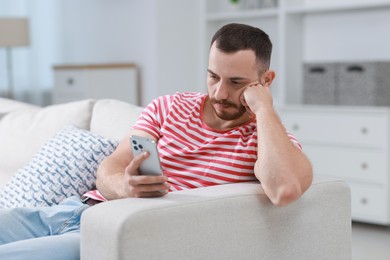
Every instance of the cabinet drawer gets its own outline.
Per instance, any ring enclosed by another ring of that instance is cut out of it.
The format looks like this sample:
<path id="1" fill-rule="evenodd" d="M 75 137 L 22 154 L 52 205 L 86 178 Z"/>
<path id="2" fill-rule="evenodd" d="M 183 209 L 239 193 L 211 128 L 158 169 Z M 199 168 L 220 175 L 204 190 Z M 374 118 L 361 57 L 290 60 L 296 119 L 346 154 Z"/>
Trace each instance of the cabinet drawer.
<path id="1" fill-rule="evenodd" d="M 83 71 L 71 70 L 60 70 L 55 72 L 55 87 L 56 91 L 65 92 L 82 92 L 86 91 L 87 81 L 86 83 L 87 80 Z"/>
<path id="2" fill-rule="evenodd" d="M 351 193 L 352 220 L 365 221 L 373 223 L 382 224 L 389 224 L 390 222 L 389 215 L 388 194 L 384 188 L 369 185 L 350 183 Z"/>
<path id="3" fill-rule="evenodd" d="M 283 122 L 288 131 L 292 132 L 301 142 L 344 144 L 363 145 L 373 147 L 384 147 L 387 143 L 387 136 L 389 132 L 386 114 L 379 114 L 361 115 L 357 113 L 320 113 L 322 112 L 312 113 L 308 112 L 302 113 L 297 113 L 285 111 L 282 115 Z"/>
<path id="4" fill-rule="evenodd" d="M 387 182 L 388 165 L 386 153 L 380 150 L 362 149 L 355 148 L 333 147 L 310 145 L 303 144 L 303 150 L 311 161 L 313 165 L 314 172 L 318 174 L 336 176 L 348 180 L 360 181 L 370 183 L 382 184 Z"/>

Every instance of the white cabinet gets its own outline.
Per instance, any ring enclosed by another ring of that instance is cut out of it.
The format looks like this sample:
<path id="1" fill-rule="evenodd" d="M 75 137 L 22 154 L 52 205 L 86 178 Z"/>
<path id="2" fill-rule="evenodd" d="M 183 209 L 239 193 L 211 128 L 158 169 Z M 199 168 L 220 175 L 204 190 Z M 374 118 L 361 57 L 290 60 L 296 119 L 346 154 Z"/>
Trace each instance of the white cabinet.
<path id="1" fill-rule="evenodd" d="M 346 180 L 351 188 L 352 198 L 352 216 L 353 220 L 386 225 L 390 225 L 390 168 L 389 164 L 390 158 L 390 108 L 337 107 L 313 106 L 286 106 L 278 109 L 286 128 L 294 134 L 302 144 L 303 150 L 308 156 L 312 162 L 315 174 L 326 175 Z"/>
<path id="2" fill-rule="evenodd" d="M 137 67 L 133 64 L 102 64 L 98 65 L 63 65 L 54 67 L 54 72 L 55 84 L 53 92 L 53 103 L 60 103 L 72 101 L 89 98 L 95 99 L 110 98 L 116 99 L 138 105 L 139 101 L 138 74 Z"/>
<path id="3" fill-rule="evenodd" d="M 222 25 L 232 22 L 246 23 L 259 27 L 269 34 L 274 46 L 273 55 L 270 66 L 277 72 L 276 80 L 272 87 L 275 104 L 281 105 L 288 104 L 302 104 L 303 63 L 308 62 L 332 62 L 345 61 L 390 60 L 390 52 L 388 48 L 390 41 L 389 27 L 390 21 L 390 0 L 275 0 L 277 7 L 259 8 L 244 8 L 246 4 L 256 2 L 255 0 L 241 0 L 244 4 L 234 10 L 228 8 L 230 0 L 203 0 L 202 20 L 204 25 L 203 34 L 203 66 L 207 66 L 209 45 L 212 36 Z M 263 3 L 264 0 L 256 0 Z"/>

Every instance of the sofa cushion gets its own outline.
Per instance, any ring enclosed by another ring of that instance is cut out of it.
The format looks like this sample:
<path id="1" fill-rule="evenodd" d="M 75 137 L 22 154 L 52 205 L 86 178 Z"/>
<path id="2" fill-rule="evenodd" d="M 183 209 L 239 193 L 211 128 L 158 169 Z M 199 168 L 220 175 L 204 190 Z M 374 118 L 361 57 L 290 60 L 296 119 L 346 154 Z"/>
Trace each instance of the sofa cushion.
<path id="1" fill-rule="evenodd" d="M 103 99 L 97 101 L 94 107 L 91 122 L 90 131 L 99 134 L 107 138 L 118 140 L 120 140 L 125 137 L 137 120 L 139 115 L 143 109 L 141 107 L 120 101 L 111 99 Z"/>
<path id="2" fill-rule="evenodd" d="M 4 185 L 4 181 L 9 179 L 16 170 L 24 166 L 30 161 L 33 156 L 44 143 L 56 133 L 66 126 L 72 124 L 80 128 L 89 129 L 91 114 L 94 102 L 91 100 L 85 100 L 83 101 L 74 102 L 63 104 L 50 106 L 43 108 L 38 108 L 34 107 L 16 110 L 5 115 L 0 121 L 0 188 Z"/>
<path id="3" fill-rule="evenodd" d="M 19 110 L 21 109 L 34 108 L 38 109 L 40 107 L 33 105 L 29 104 L 13 100 L 4 98 L 0 98 L 0 119 L 7 114 L 13 111 Z"/>
<path id="4" fill-rule="evenodd" d="M 7 208 L 33 206 L 49 206 L 60 202 L 67 197 L 74 195 L 81 195 L 91 189 L 96 179 L 96 173 L 99 163 L 115 149 L 117 143 L 73 126 L 68 126 L 61 131 L 47 142 L 33 158 L 30 163 L 18 171 L 6 185 L 4 189 L 0 194 L 0 208 Z"/>

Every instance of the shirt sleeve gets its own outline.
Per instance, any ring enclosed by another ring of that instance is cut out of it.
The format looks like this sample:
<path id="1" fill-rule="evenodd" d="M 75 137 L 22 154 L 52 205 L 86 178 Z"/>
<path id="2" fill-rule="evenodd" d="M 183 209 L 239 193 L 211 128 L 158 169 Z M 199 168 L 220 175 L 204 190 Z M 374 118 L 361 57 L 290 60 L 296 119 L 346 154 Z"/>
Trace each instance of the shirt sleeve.
<path id="1" fill-rule="evenodd" d="M 159 139 L 160 137 L 161 129 L 164 123 L 169 110 L 170 100 L 171 100 L 170 96 L 162 96 L 156 99 L 155 99 L 143 110 L 138 119 L 136 124 L 131 128 L 135 130 L 140 130 L 152 135 L 154 138 Z"/>

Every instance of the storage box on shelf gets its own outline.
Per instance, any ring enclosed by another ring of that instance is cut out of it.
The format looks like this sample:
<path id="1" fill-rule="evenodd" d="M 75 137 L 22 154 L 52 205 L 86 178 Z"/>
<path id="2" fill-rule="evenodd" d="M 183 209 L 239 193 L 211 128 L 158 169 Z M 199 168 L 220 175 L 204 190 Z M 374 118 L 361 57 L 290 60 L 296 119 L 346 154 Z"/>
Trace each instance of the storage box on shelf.
<path id="1" fill-rule="evenodd" d="M 328 105 L 341 105 L 364 106 L 390 106 L 390 62 L 340 62 L 336 63 L 308 63 L 304 64 L 304 85 L 303 104 Z"/>
<path id="2" fill-rule="evenodd" d="M 353 220 L 386 225 L 390 225 L 390 168 L 389 164 L 390 154 L 390 108 L 378 108 L 317 106 L 290 106 L 279 109 L 280 113 L 286 128 L 292 130 L 302 144 L 304 151 L 312 161 L 315 174 L 338 177 L 346 180 L 351 187 L 352 199 L 352 216 Z"/>
<path id="3" fill-rule="evenodd" d="M 54 72 L 55 84 L 53 92 L 53 103 L 60 103 L 84 99 L 90 98 L 95 99 L 111 98 L 131 103 L 136 105 L 139 104 L 139 96 L 138 77 L 137 66 L 133 64 L 87 64 L 85 65 L 62 65 L 54 66 Z"/>
<path id="4" fill-rule="evenodd" d="M 338 84 L 337 79 L 337 63 L 305 63 L 304 66 L 304 75 L 303 104 L 329 105 L 333 105 L 337 104 L 337 88 Z"/>
<path id="5" fill-rule="evenodd" d="M 348 105 L 379 106 L 390 106 L 390 62 L 352 62 L 348 63 L 343 63 L 339 64 L 339 104 Z"/>

